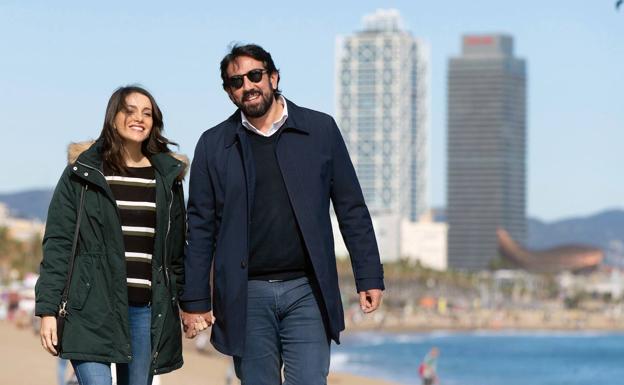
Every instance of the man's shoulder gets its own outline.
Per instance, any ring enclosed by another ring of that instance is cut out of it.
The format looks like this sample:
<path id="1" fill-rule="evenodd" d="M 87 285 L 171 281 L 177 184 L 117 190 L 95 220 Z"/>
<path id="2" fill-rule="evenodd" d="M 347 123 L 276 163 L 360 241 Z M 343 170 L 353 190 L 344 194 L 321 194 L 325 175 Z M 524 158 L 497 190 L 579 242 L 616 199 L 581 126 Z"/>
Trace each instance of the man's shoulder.
<path id="1" fill-rule="evenodd" d="M 299 106 L 289 101 L 288 102 L 288 109 L 289 119 L 294 126 L 311 134 L 321 142 L 318 143 L 334 143 L 338 136 L 339 130 L 334 118 L 329 114 L 309 108 Z"/>
<path id="2" fill-rule="evenodd" d="M 226 136 L 231 135 L 235 133 L 236 129 L 240 122 L 239 113 L 237 111 L 225 120 L 218 124 L 204 131 L 200 137 L 200 141 L 205 143 L 207 142 L 216 143 L 223 139 Z"/>
<path id="3" fill-rule="evenodd" d="M 292 116 L 295 120 L 299 121 L 304 124 L 318 125 L 320 123 L 327 124 L 331 124 L 335 121 L 332 116 L 326 113 L 309 108 L 300 106 L 291 101 L 287 99 L 288 107 L 288 111 L 289 117 Z"/>

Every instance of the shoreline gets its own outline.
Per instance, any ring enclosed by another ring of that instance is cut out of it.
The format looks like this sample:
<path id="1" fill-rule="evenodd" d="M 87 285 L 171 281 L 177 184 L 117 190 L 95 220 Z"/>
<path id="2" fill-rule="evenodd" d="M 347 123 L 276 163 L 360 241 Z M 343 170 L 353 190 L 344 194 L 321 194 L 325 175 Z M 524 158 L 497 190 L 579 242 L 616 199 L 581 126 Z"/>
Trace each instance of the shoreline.
<path id="1" fill-rule="evenodd" d="M 30 326 L 20 326 L 6 320 L 0 320 L 0 370 L 3 384 L 22 385 L 56 384 L 57 359 L 44 351 L 40 344 L 39 337 Z M 202 352 L 197 349 L 194 340 L 184 339 L 184 364 L 182 368 L 170 373 L 158 376 L 161 385 L 202 385 L 206 384 L 215 385 L 226 384 L 226 379 L 231 363 L 231 358 L 218 353 L 211 347 Z M 402 385 L 391 381 L 367 378 L 344 372 L 331 372 L 328 379 L 328 385 Z M 235 379 L 231 385 L 240 383 Z"/>
<path id="2" fill-rule="evenodd" d="M 524 332 L 528 333 L 535 332 L 564 332 L 572 334 L 576 332 L 583 333 L 624 334 L 624 327 L 618 328 L 607 328 L 600 327 L 594 328 L 590 327 L 584 328 L 575 328 L 551 326 L 520 327 L 516 326 L 510 327 L 468 327 L 462 326 L 448 327 L 450 326 L 438 327 L 408 326 L 395 326 L 373 327 L 364 326 L 362 327 L 350 327 L 342 333 L 346 336 L 353 333 L 369 332 L 390 333 L 394 334 L 401 333 L 424 333 L 447 332 L 453 333 L 470 332 Z"/>
<path id="3" fill-rule="evenodd" d="M 594 312 L 578 309 L 564 309 L 552 306 L 552 308 L 528 309 L 484 309 L 459 311 L 453 310 L 423 310 L 408 312 L 401 312 L 394 309 L 383 309 L 378 313 L 362 317 L 355 308 L 349 308 L 345 317 L 347 331 L 363 331 L 424 332 L 440 330 L 472 331 L 479 330 L 522 330 L 526 331 L 555 330 L 574 332 L 579 331 L 583 332 L 590 331 L 624 332 L 624 308 L 616 307 L 608 312 Z"/>

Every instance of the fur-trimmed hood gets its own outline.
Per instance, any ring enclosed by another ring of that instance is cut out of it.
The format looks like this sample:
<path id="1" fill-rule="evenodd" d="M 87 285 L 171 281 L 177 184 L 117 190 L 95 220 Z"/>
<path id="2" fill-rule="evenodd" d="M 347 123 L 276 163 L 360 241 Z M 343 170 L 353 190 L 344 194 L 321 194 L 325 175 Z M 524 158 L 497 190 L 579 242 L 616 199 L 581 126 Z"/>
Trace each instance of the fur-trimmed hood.
<path id="1" fill-rule="evenodd" d="M 67 156 L 68 164 L 72 164 L 76 162 L 78 158 L 81 154 L 89 149 L 96 141 L 94 140 L 87 140 L 89 141 L 77 142 L 72 142 L 68 145 Z M 178 179 L 183 180 L 185 177 L 188 171 L 190 163 L 189 159 L 186 155 L 172 152 L 167 154 L 176 159 L 184 164 L 182 172 L 178 175 Z"/>

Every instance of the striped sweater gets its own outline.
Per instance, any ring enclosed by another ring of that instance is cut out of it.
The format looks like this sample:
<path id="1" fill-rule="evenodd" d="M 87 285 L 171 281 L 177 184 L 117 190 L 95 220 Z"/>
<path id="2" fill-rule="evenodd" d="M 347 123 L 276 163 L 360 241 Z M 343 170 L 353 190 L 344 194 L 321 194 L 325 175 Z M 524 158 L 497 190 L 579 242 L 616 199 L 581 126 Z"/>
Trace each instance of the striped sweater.
<path id="1" fill-rule="evenodd" d="M 131 305 L 147 305 L 151 300 L 152 268 L 151 264 L 154 247 L 154 240 L 156 221 L 156 206 L 155 173 L 153 167 L 128 167 L 128 173 L 122 176 L 114 175 L 111 169 L 105 165 L 104 170 L 105 177 L 115 198 L 119 210 L 124 241 L 128 291 L 128 300 Z"/>

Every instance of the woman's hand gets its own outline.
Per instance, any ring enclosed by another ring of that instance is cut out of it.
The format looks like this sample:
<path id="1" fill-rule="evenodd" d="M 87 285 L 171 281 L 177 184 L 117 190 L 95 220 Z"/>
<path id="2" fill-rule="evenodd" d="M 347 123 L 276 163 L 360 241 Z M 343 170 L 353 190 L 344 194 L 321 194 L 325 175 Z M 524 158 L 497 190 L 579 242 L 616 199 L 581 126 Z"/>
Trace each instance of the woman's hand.
<path id="1" fill-rule="evenodd" d="M 55 347 L 58 343 L 57 334 L 57 322 L 55 316 L 43 316 L 41 318 L 40 335 L 42 346 L 51 354 L 55 356 L 59 354 L 58 353 Z"/>

